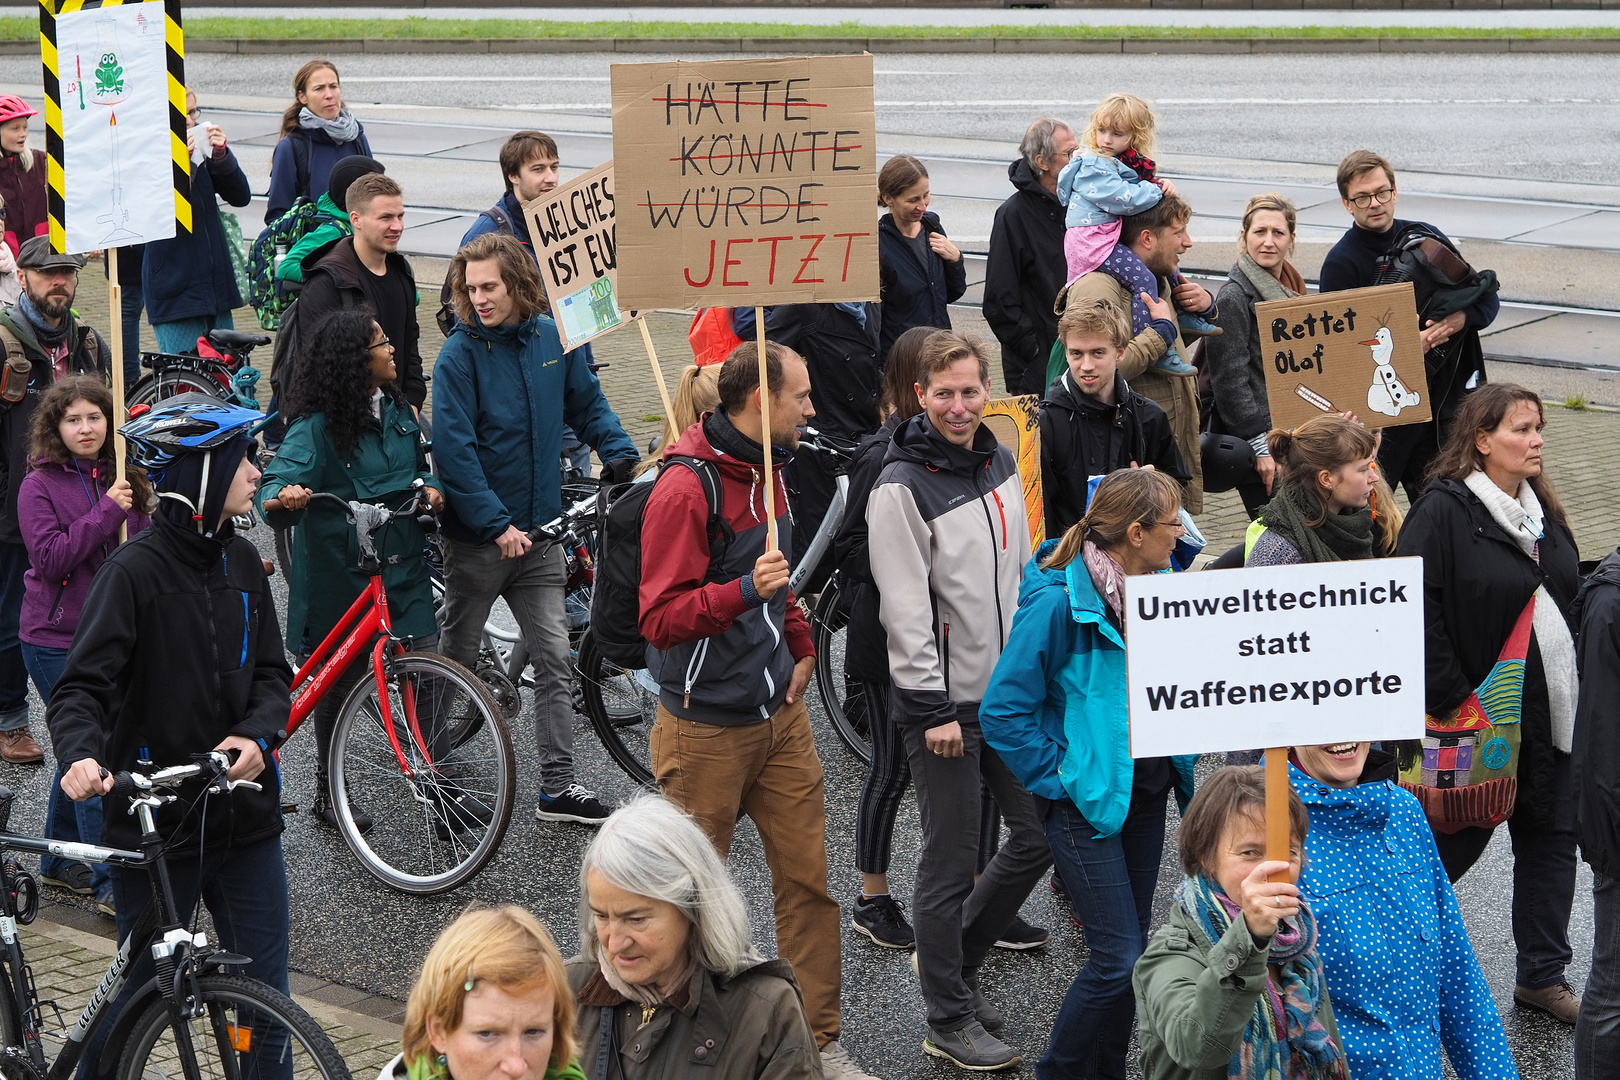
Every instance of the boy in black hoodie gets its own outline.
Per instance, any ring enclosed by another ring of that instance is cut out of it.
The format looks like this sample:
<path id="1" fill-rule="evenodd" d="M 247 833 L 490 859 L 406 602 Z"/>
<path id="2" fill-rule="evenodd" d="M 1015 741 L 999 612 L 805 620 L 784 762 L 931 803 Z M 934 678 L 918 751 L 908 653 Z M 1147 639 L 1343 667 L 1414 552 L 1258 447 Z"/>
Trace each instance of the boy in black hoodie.
<path id="1" fill-rule="evenodd" d="M 1068 369 L 1051 384 L 1039 412 L 1041 463 L 1047 538 L 1059 538 L 1085 514 L 1089 480 L 1118 469 L 1142 466 L 1166 472 L 1185 484 L 1191 478 L 1176 446 L 1167 417 L 1159 405 L 1131 389 L 1117 369 L 1132 336 L 1129 315 L 1106 300 L 1087 298 L 1070 302 L 1058 324 L 1058 340 L 1064 344 Z"/>

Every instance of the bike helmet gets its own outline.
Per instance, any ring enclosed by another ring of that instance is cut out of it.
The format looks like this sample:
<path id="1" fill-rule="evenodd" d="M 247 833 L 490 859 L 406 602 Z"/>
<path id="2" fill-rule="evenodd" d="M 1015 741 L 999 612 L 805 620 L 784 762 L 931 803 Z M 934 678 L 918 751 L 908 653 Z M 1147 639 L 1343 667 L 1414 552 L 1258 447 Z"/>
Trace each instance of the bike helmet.
<path id="1" fill-rule="evenodd" d="M 161 473 L 181 455 L 209 451 L 240 437 L 247 437 L 250 429 L 264 419 L 263 413 L 230 404 L 201 392 L 190 392 L 170 397 L 119 427 L 118 433 L 128 441 L 131 460 L 151 473 Z"/>
<path id="2" fill-rule="evenodd" d="M 0 125 L 19 118 L 26 118 L 38 115 L 38 111 L 29 106 L 25 100 L 15 95 L 0 96 Z"/>
<path id="3" fill-rule="evenodd" d="M 1238 484 L 1254 478 L 1254 450 L 1247 441 L 1233 435 L 1204 432 L 1201 437 L 1200 444 L 1204 489 L 1208 493 L 1219 493 L 1233 490 Z"/>

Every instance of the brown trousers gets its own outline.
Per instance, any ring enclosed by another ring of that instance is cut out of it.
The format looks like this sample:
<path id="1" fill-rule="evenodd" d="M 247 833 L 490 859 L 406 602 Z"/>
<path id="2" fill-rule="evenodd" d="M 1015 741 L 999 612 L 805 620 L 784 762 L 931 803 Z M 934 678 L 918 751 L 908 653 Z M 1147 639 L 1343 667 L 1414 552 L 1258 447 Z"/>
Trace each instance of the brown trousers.
<path id="1" fill-rule="evenodd" d="M 807 709 L 803 699 L 782 707 L 770 720 L 744 727 L 726 727 L 684 720 L 659 707 L 650 743 L 653 770 L 663 796 L 694 817 L 723 858 L 728 854 L 735 827 L 743 813 L 753 820 L 762 840 L 773 892 L 778 954 L 791 962 L 802 989 L 809 1024 L 820 1047 L 840 1036 L 841 918 L 839 905 L 828 892 L 825 829 L 824 774 L 816 751 Z"/>

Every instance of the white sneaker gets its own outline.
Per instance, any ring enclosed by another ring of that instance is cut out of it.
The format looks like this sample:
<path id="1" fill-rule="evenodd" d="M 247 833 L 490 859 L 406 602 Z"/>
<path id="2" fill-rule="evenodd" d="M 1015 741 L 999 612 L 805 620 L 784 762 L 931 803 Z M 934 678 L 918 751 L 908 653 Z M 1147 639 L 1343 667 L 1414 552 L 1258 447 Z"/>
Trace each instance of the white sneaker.
<path id="1" fill-rule="evenodd" d="M 879 1080 L 866 1073 L 839 1041 L 833 1040 L 822 1049 L 820 1054 L 824 1080 Z"/>

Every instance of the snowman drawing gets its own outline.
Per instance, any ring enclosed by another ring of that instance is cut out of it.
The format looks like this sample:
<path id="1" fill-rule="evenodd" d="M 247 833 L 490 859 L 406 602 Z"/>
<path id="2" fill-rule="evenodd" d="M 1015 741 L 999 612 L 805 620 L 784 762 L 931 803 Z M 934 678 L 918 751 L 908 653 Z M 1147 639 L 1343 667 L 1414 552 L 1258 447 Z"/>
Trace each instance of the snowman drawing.
<path id="1" fill-rule="evenodd" d="M 1397 416 L 1404 408 L 1419 405 L 1420 395 L 1407 389 L 1399 378 L 1392 364 L 1393 345 L 1392 335 L 1387 327 L 1380 326 L 1373 339 L 1359 344 L 1370 347 L 1375 365 L 1373 380 L 1368 392 L 1367 399 L 1369 410 L 1392 417 Z"/>

